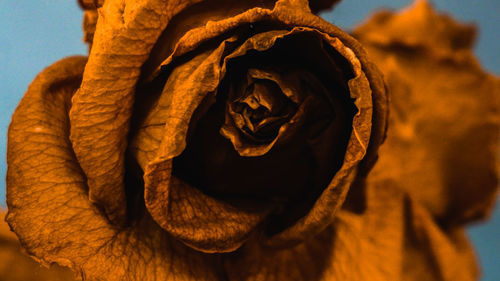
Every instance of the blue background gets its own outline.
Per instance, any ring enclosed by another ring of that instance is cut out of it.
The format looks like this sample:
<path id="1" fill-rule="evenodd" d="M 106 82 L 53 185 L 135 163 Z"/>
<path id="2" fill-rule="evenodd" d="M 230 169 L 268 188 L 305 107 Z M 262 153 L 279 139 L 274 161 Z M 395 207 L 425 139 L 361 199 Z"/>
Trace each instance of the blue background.
<path id="1" fill-rule="evenodd" d="M 81 30 L 82 14 L 75 0 L 58 0 L 18 1 L 0 0 L 0 157 L 0 178 L 4 179 L 6 171 L 5 155 L 6 151 L 6 134 L 11 115 L 28 86 L 37 73 L 55 61 L 66 56 L 76 54 L 86 54 L 87 48 L 82 41 L 83 34 Z M 500 74 L 500 1 L 496 0 L 466 1 L 446 0 L 432 1 L 438 9 L 451 14 L 461 21 L 476 23 L 480 30 L 480 35 L 475 50 L 484 68 L 493 73 Z M 500 281 L 500 211 L 498 207 L 489 222 L 470 226 L 468 232 L 476 247 L 476 250 L 483 268 L 483 281 Z M 399 9 L 408 5 L 413 1 L 389 0 L 368 1 L 364 0 L 345 0 L 332 12 L 326 12 L 321 15 L 331 22 L 345 29 L 349 29 L 367 17 L 373 10 L 384 7 Z M 5 181 L 0 180 L 0 207 L 5 206 Z"/>

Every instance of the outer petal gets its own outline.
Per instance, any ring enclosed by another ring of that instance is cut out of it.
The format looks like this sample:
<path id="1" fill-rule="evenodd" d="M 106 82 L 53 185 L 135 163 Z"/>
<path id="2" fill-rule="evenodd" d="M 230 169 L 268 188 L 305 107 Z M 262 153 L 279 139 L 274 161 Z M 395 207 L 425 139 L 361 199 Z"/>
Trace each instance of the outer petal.
<path id="1" fill-rule="evenodd" d="M 475 36 L 474 28 L 454 22 L 450 17 L 436 14 L 426 1 L 417 1 L 413 6 L 399 13 L 382 12 L 374 16 L 369 22 L 355 30 L 355 34 L 368 48 L 370 54 L 385 75 L 392 96 L 390 126 L 387 142 L 381 148 L 379 160 L 370 177 L 374 179 L 393 179 L 417 201 L 430 211 L 442 224 L 461 223 L 486 216 L 494 203 L 498 186 L 498 150 L 500 115 L 500 80 L 482 70 L 473 55 L 471 48 Z"/>
<path id="2" fill-rule="evenodd" d="M 71 139 L 75 153 L 87 178 L 90 200 L 99 204 L 104 208 L 109 219 L 116 222 L 124 222 L 126 201 L 123 181 L 124 175 L 124 154 L 127 144 L 126 140 L 133 101 L 134 89 L 140 74 L 140 68 L 148 57 L 152 47 L 171 18 L 185 7 L 200 0 L 181 1 L 147 0 L 138 1 L 128 0 L 107 0 L 99 10 L 99 17 L 91 51 L 81 86 L 73 98 L 73 105 L 70 112 L 71 128 Z"/>
<path id="3" fill-rule="evenodd" d="M 88 189 L 85 183 L 85 178 L 75 158 L 69 139 L 69 122 L 67 114 L 71 104 L 71 97 L 80 84 L 87 58 L 73 57 L 61 61 L 46 69 L 34 80 L 16 111 L 9 129 L 8 149 L 7 202 L 9 209 L 7 221 L 28 253 L 46 265 L 55 263 L 72 268 L 87 280 L 220 280 L 217 256 L 204 255 L 174 241 L 152 220 L 144 209 L 139 208 L 135 214 L 137 219 L 126 228 L 117 228 L 110 224 L 103 212 L 88 200 Z"/>

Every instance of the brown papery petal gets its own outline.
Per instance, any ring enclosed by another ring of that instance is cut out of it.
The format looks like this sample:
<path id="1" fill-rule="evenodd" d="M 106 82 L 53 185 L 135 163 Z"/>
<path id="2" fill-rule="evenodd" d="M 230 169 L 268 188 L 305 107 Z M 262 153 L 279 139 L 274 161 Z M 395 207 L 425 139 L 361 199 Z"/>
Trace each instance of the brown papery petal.
<path id="1" fill-rule="evenodd" d="M 166 33 L 173 42 L 177 39 L 170 31 L 175 31 L 172 33 L 180 34 L 208 20 L 214 20 L 244 11 L 242 9 L 248 9 L 252 7 L 273 7 L 275 0 L 256 0 L 249 3 L 245 1 L 222 0 L 216 1 L 208 1 L 204 0 L 198 5 L 193 6 L 182 13 L 177 15 L 177 19 L 174 19 L 169 25 Z M 89 46 L 89 51 L 92 45 L 93 35 L 95 32 L 97 17 L 97 9 L 103 5 L 104 0 L 80 0 L 78 1 L 84 12 L 83 28 L 84 30 L 84 40 Z M 313 13 L 317 13 L 326 9 L 331 9 L 340 0 L 310 0 L 309 3 Z M 185 19 L 189 18 L 184 14 L 198 14 L 196 18 L 190 18 L 187 23 Z M 224 10 L 220 8 L 223 4 Z M 183 27 L 188 28 L 182 31 Z M 211 10 L 206 8 L 211 6 Z M 161 51 L 157 53 L 163 53 Z"/>
<path id="2" fill-rule="evenodd" d="M 169 78 L 165 84 L 161 93 L 150 109 L 146 108 L 141 109 L 147 111 L 145 119 L 139 126 L 131 144 L 131 148 L 143 169 L 156 158 L 163 159 L 169 159 L 181 153 L 185 146 L 185 138 L 188 131 L 189 123 L 194 111 L 204 98 L 208 95 L 215 97 L 215 92 L 220 80 L 220 68 L 219 63 L 225 50 L 236 38 L 231 38 L 220 44 L 215 50 L 208 50 L 192 58 L 188 61 L 178 66 L 169 74 Z"/>
<path id="3" fill-rule="evenodd" d="M 265 79 L 273 81 L 279 86 L 284 95 L 296 104 L 300 104 L 301 100 L 302 102 L 305 97 L 305 93 L 300 92 L 300 81 L 297 73 L 291 73 L 285 69 L 281 74 L 271 70 L 253 69 L 249 69 L 248 74 L 254 79 Z M 303 72 L 307 73 L 306 71 Z"/>
<path id="4" fill-rule="evenodd" d="M 86 280 L 126 280 L 131 278 L 150 281 L 183 279 L 194 280 L 220 280 L 216 258 L 201 254 L 175 241 L 156 224 L 144 210 L 136 214 L 139 218 L 133 225 L 119 229 L 110 223 L 101 210 L 88 200 L 88 194 L 84 176 L 76 160 L 68 137 L 69 133 L 68 111 L 71 103 L 71 97 L 80 84 L 86 59 L 82 57 L 74 57 L 65 59 L 44 70 L 33 82 L 15 112 L 9 130 L 7 185 L 7 202 L 9 210 L 6 220 L 19 238 L 20 242 L 30 255 L 35 256 L 39 262 L 47 266 L 54 263 L 71 268 L 80 276 L 84 276 Z"/>
<path id="5" fill-rule="evenodd" d="M 174 1 L 152 0 L 133 1 L 127 0 L 107 0 L 99 11 L 100 16 L 93 41 L 93 45 L 80 87 L 73 97 L 70 114 L 71 130 L 70 137 L 75 154 L 87 178 L 90 200 L 100 205 L 105 211 L 109 219 L 115 222 L 124 223 L 126 212 L 126 201 L 124 185 L 126 139 L 133 102 L 134 89 L 139 77 L 141 67 L 148 57 L 152 47 L 171 18 L 185 7 L 199 1 L 195 0 L 184 1 L 180 4 Z"/>

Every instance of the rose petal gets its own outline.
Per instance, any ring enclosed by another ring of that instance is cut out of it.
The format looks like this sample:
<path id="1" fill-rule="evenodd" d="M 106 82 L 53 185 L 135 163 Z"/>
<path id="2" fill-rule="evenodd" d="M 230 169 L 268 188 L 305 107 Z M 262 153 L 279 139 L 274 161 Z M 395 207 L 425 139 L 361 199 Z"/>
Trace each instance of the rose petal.
<path id="1" fill-rule="evenodd" d="M 186 31 L 209 20 L 214 20 L 232 16 L 240 13 L 250 8 L 254 7 L 271 8 L 275 4 L 275 0 L 256 0 L 248 2 L 246 1 L 236 1 L 229 0 L 225 1 L 202 1 L 196 5 L 191 6 L 187 9 L 172 18 L 172 20 L 165 31 L 163 36 L 168 36 L 170 40 L 175 41 L 180 38 L 175 38 L 176 35 L 181 36 Z M 83 25 L 84 33 L 84 41 L 91 47 L 96 26 L 97 16 L 97 9 L 103 5 L 104 0 L 80 0 L 78 1 L 84 12 L 84 21 Z M 310 0 L 310 7 L 315 14 L 326 9 L 330 9 L 340 0 Z M 171 50 L 164 50 L 153 50 L 151 57 L 160 56 L 166 57 L 165 52 L 170 52 Z M 196 18 L 185 16 L 190 14 L 197 14 Z"/>
<path id="2" fill-rule="evenodd" d="M 283 73 L 278 73 L 274 71 L 270 70 L 253 69 L 249 69 L 248 73 L 252 78 L 257 79 L 264 79 L 274 81 L 280 88 L 283 93 L 291 100 L 296 104 L 299 104 L 304 98 L 304 94 L 300 92 L 300 86 L 298 78 L 296 73 L 291 73 L 287 71 Z"/>
<path id="3" fill-rule="evenodd" d="M 159 168 L 154 169 L 154 173 L 146 175 L 146 192 L 145 196 L 146 204 L 155 221 L 173 236 L 193 248 L 207 253 L 222 252 L 230 252 L 240 247 L 248 238 L 251 233 L 267 214 L 266 209 L 255 212 L 251 212 L 234 207 L 227 203 L 215 199 L 204 194 L 200 191 L 183 182 L 172 175 L 172 166 L 163 165 Z"/>
<path id="4" fill-rule="evenodd" d="M 145 92 L 150 89 L 144 90 L 144 96 L 157 101 L 150 105 L 148 101 L 141 110 L 147 114 L 143 122 L 139 122 L 138 128 L 131 143 L 131 148 L 144 171 L 150 162 L 170 159 L 178 155 L 183 151 L 186 144 L 185 139 L 191 117 L 198 106 L 207 95 L 214 95 L 220 79 L 220 69 L 219 62 L 225 49 L 237 38 L 231 38 L 224 42 L 216 50 L 209 50 L 192 58 L 187 62 L 177 66 L 171 73 L 160 95 Z"/>
<path id="5" fill-rule="evenodd" d="M 7 183 L 7 201 L 9 212 L 6 219 L 28 253 L 47 266 L 54 263 L 69 267 L 87 280 L 126 280 L 132 278 L 149 281 L 158 280 L 186 279 L 199 280 L 218 280 L 222 278 L 217 266 L 217 257 L 204 255 L 175 241 L 151 219 L 145 210 L 140 209 L 136 215 L 138 219 L 125 228 L 118 228 L 110 223 L 103 212 L 88 200 L 88 194 L 84 176 L 74 156 L 68 136 L 69 132 L 68 112 L 71 102 L 71 97 L 79 86 L 87 58 L 73 57 L 58 62 L 40 73 L 31 85 L 16 111 L 9 129 L 9 135 Z"/>
<path id="6" fill-rule="evenodd" d="M 80 88 L 74 96 L 70 113 L 71 127 L 71 139 L 76 156 L 87 177 L 90 200 L 99 204 L 106 212 L 108 218 L 115 222 L 124 223 L 126 211 L 126 202 L 123 179 L 125 171 L 124 163 L 125 157 L 126 141 L 133 102 L 134 89 L 140 74 L 140 68 L 148 57 L 151 49 L 170 19 L 185 7 L 200 0 L 183 1 L 179 3 L 173 1 L 151 0 L 136 1 L 122 0 L 107 0 L 102 6 L 93 42 L 93 46 Z"/>

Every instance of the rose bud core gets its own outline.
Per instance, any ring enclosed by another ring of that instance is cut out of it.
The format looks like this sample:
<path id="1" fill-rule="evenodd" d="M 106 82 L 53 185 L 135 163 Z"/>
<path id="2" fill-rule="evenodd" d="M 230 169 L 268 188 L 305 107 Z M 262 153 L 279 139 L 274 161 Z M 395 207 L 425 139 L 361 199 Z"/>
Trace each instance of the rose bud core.
<path id="1" fill-rule="evenodd" d="M 262 20 L 241 25 L 186 52 L 191 40 L 189 32 L 179 42 L 173 52 L 147 82 L 139 87 L 132 136 L 131 151 L 145 175 L 145 203 L 154 219 L 167 231 L 188 245 L 198 250 L 210 252 L 223 252 L 236 250 L 253 233 L 272 237 L 293 226 L 307 215 L 327 188 L 334 190 L 335 196 L 323 198 L 341 204 L 339 196 L 343 197 L 354 174 L 352 168 L 365 154 L 371 130 L 372 109 L 369 83 L 354 52 L 339 40 L 315 29 L 297 26 L 291 27 Z M 191 225 L 204 225 L 207 221 L 213 222 L 204 232 L 192 230 Z M 209 25 L 191 32 L 208 32 Z"/>
<path id="2" fill-rule="evenodd" d="M 251 52 L 242 47 L 226 59 L 227 71 L 215 95 L 207 96 L 192 117 L 188 133 L 186 150 L 173 160 L 173 174 L 207 194 L 238 206 L 266 205 L 275 212 L 288 213 L 298 210 L 296 219 L 304 214 L 331 180 L 342 164 L 351 130 L 352 118 L 356 110 L 349 96 L 347 81 L 354 76 L 348 62 L 314 32 L 301 32 L 284 36 L 270 48 L 259 52 Z M 250 38 L 255 42 L 264 41 L 286 31 L 269 31 Z"/>

